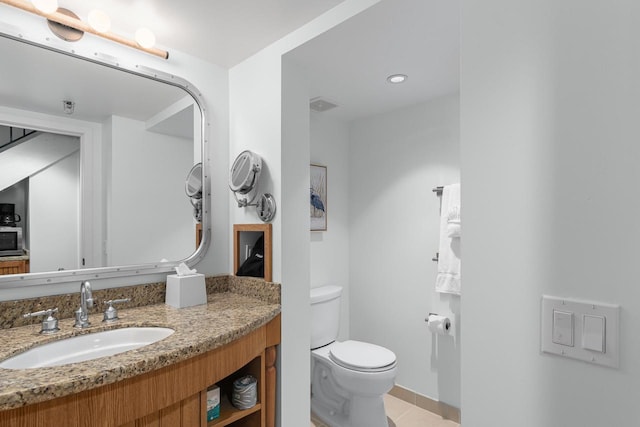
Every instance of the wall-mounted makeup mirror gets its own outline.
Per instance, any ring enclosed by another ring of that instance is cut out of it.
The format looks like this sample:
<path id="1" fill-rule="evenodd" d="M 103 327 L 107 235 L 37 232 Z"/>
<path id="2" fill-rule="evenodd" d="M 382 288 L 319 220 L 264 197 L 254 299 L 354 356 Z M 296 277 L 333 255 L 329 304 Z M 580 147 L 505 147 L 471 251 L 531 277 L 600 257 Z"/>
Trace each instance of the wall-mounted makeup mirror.
<path id="1" fill-rule="evenodd" d="M 21 166 L 20 170 L 0 166 L 0 203 L 14 203 L 22 219 L 25 255 L 31 261 L 29 274 L 0 275 L 0 288 L 102 278 L 170 272 L 180 261 L 192 265 L 203 257 L 209 243 L 209 221 L 206 208 L 209 195 L 208 164 L 200 164 L 205 152 L 208 128 L 204 119 L 204 103 L 197 89 L 181 78 L 139 66 L 118 65 L 80 57 L 70 53 L 20 40 L 14 34 L 0 34 L 0 56 L 6 59 L 0 66 L 0 138 L 12 138 L 8 135 L 26 128 L 36 132 L 0 150 L 0 162 Z M 193 208 L 183 200 L 185 191 L 191 191 L 200 208 L 200 218 L 194 219 Z M 66 101 L 74 102 L 73 114 L 64 111 Z M 185 177 L 191 169 L 189 184 L 185 184 Z M 39 164 L 31 164 L 33 159 L 41 159 Z M 202 245 L 194 236 L 202 236 Z"/>
<path id="2" fill-rule="evenodd" d="M 276 203 L 274 197 L 269 193 L 259 194 L 259 180 L 262 169 L 262 158 L 252 151 L 246 150 L 239 154 L 233 163 L 229 175 L 229 186 L 239 207 L 255 206 L 257 215 L 264 222 L 270 222 L 274 218 L 276 211 Z"/>
<path id="3" fill-rule="evenodd" d="M 199 223 L 202 221 L 202 163 L 197 163 L 190 170 L 185 181 L 185 193 L 190 199 L 190 201 L 194 209 L 193 214 L 195 220 Z"/>

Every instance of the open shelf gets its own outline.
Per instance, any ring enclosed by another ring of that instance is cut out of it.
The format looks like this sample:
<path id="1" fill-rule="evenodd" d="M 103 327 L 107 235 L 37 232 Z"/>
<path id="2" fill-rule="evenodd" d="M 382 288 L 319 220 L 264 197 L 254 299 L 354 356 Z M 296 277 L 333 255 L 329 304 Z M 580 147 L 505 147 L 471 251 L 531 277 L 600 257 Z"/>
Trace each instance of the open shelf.
<path id="1" fill-rule="evenodd" d="M 231 424 L 250 415 L 251 414 L 260 411 L 262 407 L 260 403 L 258 403 L 252 408 L 245 410 L 240 410 L 234 407 L 231 404 L 225 396 L 221 401 L 220 417 L 211 421 L 207 425 L 207 427 L 223 427 Z"/>
<path id="2" fill-rule="evenodd" d="M 222 427 L 226 426 L 241 427 L 259 427 L 263 426 L 264 410 L 263 401 L 264 363 L 264 351 L 237 371 L 218 382 L 217 384 L 220 389 L 220 416 L 217 418 L 207 423 L 207 427 Z M 230 399 L 233 389 L 233 380 L 246 375 L 252 375 L 258 380 L 257 391 L 257 402 L 255 406 L 249 409 L 241 410 L 234 407 L 231 403 Z"/>

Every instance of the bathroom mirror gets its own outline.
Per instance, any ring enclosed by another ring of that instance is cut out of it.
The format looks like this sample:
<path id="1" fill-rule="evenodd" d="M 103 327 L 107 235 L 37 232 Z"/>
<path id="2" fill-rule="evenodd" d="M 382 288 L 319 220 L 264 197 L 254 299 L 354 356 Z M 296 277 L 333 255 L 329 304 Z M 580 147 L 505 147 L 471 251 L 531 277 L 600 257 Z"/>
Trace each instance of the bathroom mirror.
<path id="1" fill-rule="evenodd" d="M 0 189 L 0 199 L 22 194 L 23 209 L 27 214 L 20 226 L 24 228 L 32 268 L 30 274 L 0 275 L 0 287 L 14 287 L 80 280 L 171 272 L 180 261 L 192 265 L 203 257 L 209 243 L 210 228 L 207 209 L 203 209 L 201 225 L 193 218 L 193 208 L 185 199 L 185 176 L 191 170 L 191 185 L 187 185 L 202 206 L 207 207 L 210 184 L 207 164 L 191 169 L 205 157 L 208 129 L 204 116 L 204 102 L 196 88 L 182 78 L 137 65 L 117 64 L 111 59 L 81 57 L 71 52 L 20 40 L 17 34 L 0 34 L 0 54 L 5 59 L 0 66 L 0 129 L 31 129 L 55 139 L 65 135 L 76 140 L 77 149 L 67 150 L 74 156 L 64 174 L 70 194 L 76 194 L 77 205 L 70 205 L 55 194 L 60 190 L 46 192 L 47 171 L 72 157 L 68 153 L 57 154 L 33 170 L 23 170 L 15 184 L 22 188 L 11 190 L 10 182 Z M 31 137 L 16 144 L 31 158 L 42 156 L 37 144 Z M 71 259 L 57 264 L 45 263 L 57 253 L 72 253 Z M 57 215 L 65 219 L 65 226 L 48 219 Z M 14 149 L 0 150 L 0 160 Z M 0 167 L 0 181 L 8 169 Z M 72 114 L 64 108 L 72 106 Z"/>

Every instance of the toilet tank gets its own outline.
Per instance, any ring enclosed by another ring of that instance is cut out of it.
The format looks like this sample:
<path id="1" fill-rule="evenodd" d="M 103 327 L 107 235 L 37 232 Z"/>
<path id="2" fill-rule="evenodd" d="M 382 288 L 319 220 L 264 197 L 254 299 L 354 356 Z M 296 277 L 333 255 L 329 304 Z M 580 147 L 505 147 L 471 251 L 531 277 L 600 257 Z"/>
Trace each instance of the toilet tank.
<path id="1" fill-rule="evenodd" d="M 342 287 L 330 285 L 311 289 L 310 295 L 311 305 L 311 350 L 328 344 L 336 340 L 338 335 L 340 315 L 340 306 Z"/>

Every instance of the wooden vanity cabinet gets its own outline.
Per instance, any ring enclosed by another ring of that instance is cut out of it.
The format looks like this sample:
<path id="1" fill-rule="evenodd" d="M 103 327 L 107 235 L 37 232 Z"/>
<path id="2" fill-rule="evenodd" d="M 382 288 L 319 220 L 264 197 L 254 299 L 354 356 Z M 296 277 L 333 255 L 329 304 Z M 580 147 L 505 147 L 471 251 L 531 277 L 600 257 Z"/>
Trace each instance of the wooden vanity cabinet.
<path id="1" fill-rule="evenodd" d="M 64 397 L 11 410 L 0 412 L 0 426 L 49 426 L 53 425 L 111 427 L 159 427 L 164 426 L 181 427 L 275 427 L 276 373 L 275 369 L 276 347 L 280 342 L 280 314 L 266 325 L 230 343 L 206 353 L 166 367 L 112 384 Z M 258 404 L 252 408 L 242 411 L 233 408 L 227 398 L 222 395 L 234 378 L 251 373 L 258 379 Z M 206 389 L 214 384 L 221 385 L 221 417 L 206 423 Z"/>
<path id="2" fill-rule="evenodd" d="M 24 274 L 29 273 L 29 260 L 22 260 L 2 261 L 0 258 L 0 275 L 19 274 Z"/>

